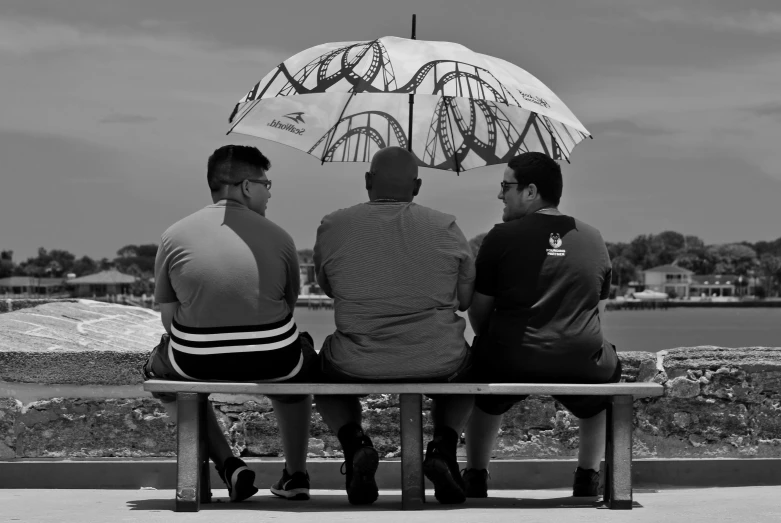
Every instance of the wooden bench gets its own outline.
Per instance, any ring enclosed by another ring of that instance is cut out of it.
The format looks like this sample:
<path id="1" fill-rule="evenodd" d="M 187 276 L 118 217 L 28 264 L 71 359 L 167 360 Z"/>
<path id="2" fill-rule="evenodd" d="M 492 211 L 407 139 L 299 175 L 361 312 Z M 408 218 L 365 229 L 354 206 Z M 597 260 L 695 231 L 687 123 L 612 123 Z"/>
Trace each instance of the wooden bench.
<path id="1" fill-rule="evenodd" d="M 501 394 L 534 395 L 610 395 L 612 400 L 607 412 L 607 433 L 605 467 L 605 501 L 611 509 L 632 510 L 632 487 L 631 482 L 633 398 L 659 396 L 663 395 L 663 386 L 653 383 L 579 384 L 413 384 L 375 383 L 355 384 L 243 383 L 194 382 L 151 380 L 144 383 L 145 391 L 176 393 L 178 411 L 176 512 L 198 512 L 201 502 L 210 502 L 209 470 L 205 436 L 205 410 L 209 393 L 265 395 L 269 394 L 360 395 L 383 393 L 398 394 L 400 406 L 402 510 L 420 509 L 425 501 L 424 491 L 422 421 L 422 394 Z"/>

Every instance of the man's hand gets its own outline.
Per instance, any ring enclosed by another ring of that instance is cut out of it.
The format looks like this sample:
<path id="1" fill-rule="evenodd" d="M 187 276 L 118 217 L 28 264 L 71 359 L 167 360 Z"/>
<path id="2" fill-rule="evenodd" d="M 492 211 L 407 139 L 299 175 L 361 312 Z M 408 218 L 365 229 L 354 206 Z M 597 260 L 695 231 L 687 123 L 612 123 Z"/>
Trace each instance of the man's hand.
<path id="1" fill-rule="evenodd" d="M 176 312 L 180 306 L 180 302 L 173 302 L 169 303 L 159 303 L 161 313 L 161 317 L 162 323 L 166 331 L 170 336 L 171 332 L 171 327 L 174 316 Z"/>
<path id="2" fill-rule="evenodd" d="M 457 296 L 459 304 L 458 310 L 464 312 L 470 307 L 472 300 L 474 288 L 474 279 L 470 282 L 466 283 L 457 283 Z"/>
<path id="3" fill-rule="evenodd" d="M 483 334 L 487 329 L 491 314 L 494 309 L 494 297 L 485 295 L 478 292 L 474 292 L 472 298 L 471 306 L 469 309 L 468 314 L 472 328 L 476 336 Z"/>

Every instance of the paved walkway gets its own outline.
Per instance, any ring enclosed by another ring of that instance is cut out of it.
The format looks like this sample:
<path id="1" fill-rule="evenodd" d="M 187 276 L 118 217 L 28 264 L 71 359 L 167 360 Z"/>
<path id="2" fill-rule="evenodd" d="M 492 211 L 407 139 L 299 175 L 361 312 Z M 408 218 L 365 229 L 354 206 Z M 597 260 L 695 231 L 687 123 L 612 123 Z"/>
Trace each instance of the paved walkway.
<path id="1" fill-rule="evenodd" d="M 399 491 L 382 491 L 379 500 L 371 507 L 354 507 L 349 505 L 342 491 L 314 490 L 312 500 L 305 502 L 292 502 L 276 498 L 262 491 L 249 501 L 237 504 L 224 503 L 225 490 L 215 490 L 214 494 L 221 502 L 205 505 L 199 513 L 173 513 L 173 490 L 34 490 L 14 489 L 0 490 L 0 521 L 101 523 L 108 522 L 137 522 L 150 523 L 176 521 L 221 523 L 261 522 L 326 523 L 349 521 L 378 523 L 403 521 L 407 523 L 512 522 L 591 522 L 672 523 L 725 522 L 778 523 L 781 519 L 781 497 L 776 487 L 753 487 L 665 490 L 641 490 L 635 492 L 635 508 L 631 511 L 608 511 L 589 499 L 572 499 L 565 490 L 491 491 L 491 499 L 468 500 L 466 504 L 456 507 L 430 502 L 423 511 L 401 512 Z M 427 496 L 433 502 L 433 492 L 427 492 Z"/>

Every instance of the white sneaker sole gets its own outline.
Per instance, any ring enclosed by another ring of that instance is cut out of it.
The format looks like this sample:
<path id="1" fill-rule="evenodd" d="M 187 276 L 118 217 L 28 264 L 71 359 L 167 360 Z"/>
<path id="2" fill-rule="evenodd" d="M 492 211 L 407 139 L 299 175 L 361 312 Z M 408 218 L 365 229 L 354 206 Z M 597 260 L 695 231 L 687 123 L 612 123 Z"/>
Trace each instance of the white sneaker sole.
<path id="1" fill-rule="evenodd" d="M 276 489 L 275 487 L 271 487 L 270 490 L 273 494 L 286 499 L 293 500 L 310 500 L 309 488 L 297 488 L 288 490 Z"/>

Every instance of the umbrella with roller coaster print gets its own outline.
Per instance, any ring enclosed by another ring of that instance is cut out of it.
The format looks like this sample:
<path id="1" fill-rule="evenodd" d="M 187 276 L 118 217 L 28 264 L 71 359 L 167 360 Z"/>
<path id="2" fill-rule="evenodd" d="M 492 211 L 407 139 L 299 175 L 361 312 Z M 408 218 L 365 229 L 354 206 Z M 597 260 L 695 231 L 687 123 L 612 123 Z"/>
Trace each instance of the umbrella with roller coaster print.
<path id="1" fill-rule="evenodd" d="M 568 161 L 573 148 L 590 134 L 561 100 L 541 82 L 523 69 L 501 59 L 474 52 L 459 44 L 392 37 L 384 37 L 373 41 L 329 43 L 310 48 L 288 59 L 266 75 L 239 101 L 230 117 L 230 131 L 275 141 L 309 153 L 322 161 L 368 162 L 376 151 L 387 146 L 399 146 L 412 151 L 421 166 L 458 172 L 488 165 L 506 163 L 515 155 L 529 151 L 543 152 L 553 158 Z"/>

